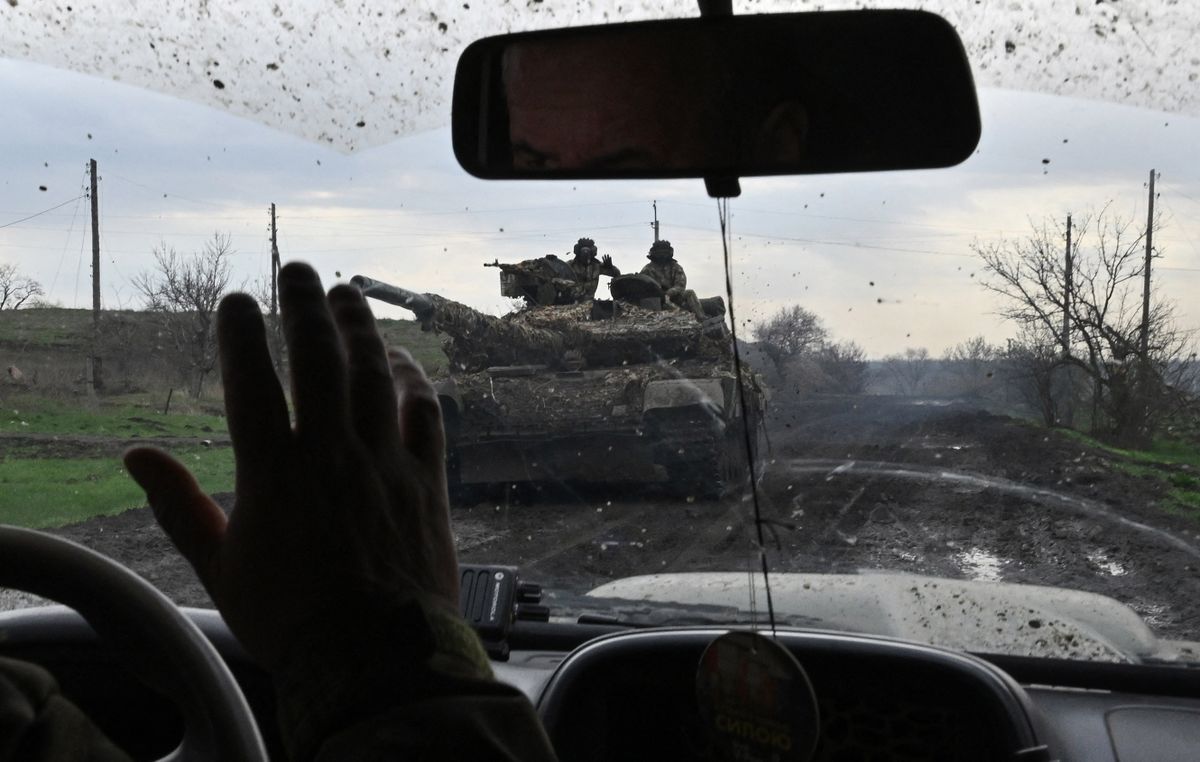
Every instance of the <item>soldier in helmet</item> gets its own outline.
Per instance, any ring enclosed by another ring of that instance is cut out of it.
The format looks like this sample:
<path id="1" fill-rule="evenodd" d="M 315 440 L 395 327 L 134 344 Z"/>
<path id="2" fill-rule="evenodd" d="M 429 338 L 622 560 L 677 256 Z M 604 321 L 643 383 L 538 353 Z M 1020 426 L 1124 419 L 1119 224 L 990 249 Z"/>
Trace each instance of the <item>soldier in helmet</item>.
<path id="1" fill-rule="evenodd" d="M 644 266 L 641 273 L 655 280 L 663 289 L 668 305 L 686 309 L 694 313 L 702 321 L 707 318 L 694 291 L 687 289 L 687 278 L 683 268 L 674 258 L 672 245 L 666 239 L 655 242 L 650 248 L 648 256 L 650 263 Z"/>
<path id="2" fill-rule="evenodd" d="M 572 291 L 577 301 L 586 301 L 594 298 L 598 285 L 600 275 L 617 276 L 621 274 L 618 268 L 614 266 L 610 256 L 604 255 L 598 262 L 596 258 L 597 248 L 595 242 L 589 238 L 580 238 L 574 246 L 574 258 L 568 263 L 574 275 L 574 283 Z"/>

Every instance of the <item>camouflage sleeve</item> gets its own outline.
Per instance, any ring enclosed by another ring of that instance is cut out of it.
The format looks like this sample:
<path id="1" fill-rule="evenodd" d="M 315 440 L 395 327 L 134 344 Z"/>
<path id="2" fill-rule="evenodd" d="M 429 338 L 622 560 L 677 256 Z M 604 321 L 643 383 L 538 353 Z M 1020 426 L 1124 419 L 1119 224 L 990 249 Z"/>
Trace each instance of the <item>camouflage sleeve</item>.
<path id="1" fill-rule="evenodd" d="M 516 689 L 494 680 L 488 659 L 475 633 L 457 613 L 440 604 L 414 600 L 399 608 L 393 622 L 381 623 L 378 641 L 354 654 L 341 653 L 331 661 L 328 650 L 315 643 L 311 652 L 298 654 L 276 679 L 280 726 L 291 759 L 320 762 L 350 759 L 377 760 L 473 759 L 554 760 L 553 751 L 529 700 Z"/>
<path id="2" fill-rule="evenodd" d="M 385 648 L 373 648 L 331 660 L 327 651 L 293 661 L 292 668 L 276 678 L 280 728 L 291 759 L 306 761 L 492 759 L 551 762 L 556 758 L 530 701 L 516 689 L 494 681 L 487 658 L 473 630 L 455 613 L 435 606 L 419 605 L 405 614 L 407 626 L 420 631 L 407 633 L 417 644 L 393 641 Z M 0 657 L 0 762 L 130 762 L 130 757 L 110 741 L 79 708 L 61 695 L 56 680 L 42 668 L 26 662 Z"/>

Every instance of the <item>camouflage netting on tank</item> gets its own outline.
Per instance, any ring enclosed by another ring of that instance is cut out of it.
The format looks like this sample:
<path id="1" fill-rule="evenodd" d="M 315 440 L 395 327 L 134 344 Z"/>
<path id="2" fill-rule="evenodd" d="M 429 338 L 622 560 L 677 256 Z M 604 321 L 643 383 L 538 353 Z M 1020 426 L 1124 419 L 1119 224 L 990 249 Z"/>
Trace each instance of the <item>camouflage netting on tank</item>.
<path id="1" fill-rule="evenodd" d="M 442 344 L 452 369 L 470 371 L 495 365 L 554 364 L 560 361 L 564 352 L 563 337 L 556 332 L 541 330 L 491 316 L 435 294 L 427 294 L 434 307 L 432 315 L 434 329 L 447 335 L 450 339 Z"/>
<path id="2" fill-rule="evenodd" d="M 507 315 L 502 321 L 540 331 L 551 331 L 563 336 L 565 348 L 580 352 L 589 367 L 618 366 L 622 364 L 648 362 L 664 359 L 694 357 L 727 358 L 731 350 L 730 338 L 719 320 L 706 328 L 692 314 L 682 311 L 655 311 L 622 304 L 614 318 L 591 319 L 592 303 L 534 308 Z"/>
<path id="3" fill-rule="evenodd" d="M 544 365 L 557 369 L 572 368 L 577 361 L 587 368 L 617 367 L 632 364 L 698 357 L 720 362 L 728 359 L 731 349 L 729 335 L 720 316 L 701 324 L 689 313 L 678 311 L 656 311 L 623 305 L 612 318 L 592 319 L 593 303 L 535 307 L 497 318 L 434 294 L 426 294 L 432 306 L 429 319 L 434 329 L 449 337 L 443 345 L 452 369 L 461 372 L 474 372 L 497 366 Z"/>
<path id="4" fill-rule="evenodd" d="M 504 321 L 523 326 L 561 331 L 568 330 L 590 319 L 591 309 L 591 302 L 584 303 L 527 308 L 502 317 Z"/>

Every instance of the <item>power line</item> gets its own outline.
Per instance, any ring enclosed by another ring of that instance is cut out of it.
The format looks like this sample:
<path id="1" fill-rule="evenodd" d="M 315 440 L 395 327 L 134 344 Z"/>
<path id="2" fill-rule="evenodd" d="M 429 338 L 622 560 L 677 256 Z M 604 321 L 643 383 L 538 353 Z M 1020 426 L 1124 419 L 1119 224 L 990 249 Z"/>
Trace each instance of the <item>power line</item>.
<path id="1" fill-rule="evenodd" d="M 1180 223 L 1177 226 L 1183 234 L 1183 238 L 1195 254 L 1200 255 L 1200 250 L 1190 235 L 1187 234 L 1187 225 Z M 1176 212 L 1172 204 L 1169 203 L 1166 197 L 1160 197 L 1159 201 L 1166 209 L 1172 220 L 1177 220 L 1179 216 Z M 1160 234 L 1159 239 L 1178 240 L 1172 237 L 1165 236 Z"/>
<path id="2" fill-rule="evenodd" d="M 153 188 L 152 187 L 111 172 L 106 172 L 107 176 L 141 188 L 156 194 L 161 193 L 166 197 L 177 198 L 191 203 L 219 208 L 244 210 L 246 206 L 224 204 L 191 198 L 180 194 Z"/>
<path id="3" fill-rule="evenodd" d="M 643 200 L 622 200 L 614 201 L 583 202 L 572 204 L 553 204 L 512 207 L 442 210 L 434 210 L 417 207 L 365 211 L 355 214 L 337 213 L 298 215 L 290 219 L 311 219 L 353 217 L 369 217 L 374 218 L 383 213 L 429 216 L 439 216 L 465 214 L 483 214 L 556 210 L 620 205 L 643 204 Z M 156 194 L 163 194 L 168 197 L 217 208 L 244 210 L 247 206 L 224 204 L 189 197 L 160 188 L 156 188 L 109 171 L 105 175 Z"/>
<path id="4" fill-rule="evenodd" d="M 6 228 L 34 218 L 55 210 L 83 198 L 83 196 L 77 196 L 54 206 L 11 222 L 0 225 L 0 228 Z"/>
<path id="5" fill-rule="evenodd" d="M 76 199 L 76 203 L 72 213 L 71 221 L 68 229 L 68 233 L 63 245 L 55 273 L 48 292 L 53 293 L 55 287 L 61 271 L 73 232 L 79 209 L 87 183 L 86 170 L 80 186 L 81 191 L 81 195 Z"/>
<path id="6" fill-rule="evenodd" d="M 1200 201 L 1186 193 L 1176 186 L 1171 183 L 1162 182 L 1161 179 L 1159 181 L 1161 185 L 1187 199 L 1198 206 L 1200 206 Z"/>
<path id="7" fill-rule="evenodd" d="M 821 245 L 836 246 L 903 253 L 913 253 L 971 259 L 975 259 L 975 255 L 926 249 L 886 246 L 864 243 L 857 241 L 845 241 L 814 239 L 774 235 L 749 233 L 738 233 L 738 238 L 745 237 L 764 239 L 770 241 L 782 241 L 804 243 L 812 245 Z M 673 225 L 677 228 L 708 231 L 707 229 L 694 226 Z"/>
<path id="8" fill-rule="evenodd" d="M 978 233 L 979 229 L 975 227 L 913 222 L 894 219 L 830 215 L 791 210 L 781 210 L 746 207 L 739 207 L 734 212 L 739 213 L 768 214 L 782 216 L 882 224 L 896 226 L 916 227 L 929 229 Z M 691 206 L 707 208 L 707 204 L 699 202 L 675 201 L 668 201 L 664 203 L 682 206 Z M 991 231 L 995 233 L 1006 234 L 1005 230 L 1000 229 Z"/>
<path id="9" fill-rule="evenodd" d="M 73 308 L 78 308 L 78 296 L 79 284 L 87 235 L 81 235 L 80 242 L 79 259 L 78 257 L 74 292 L 72 304 Z M 85 225 L 85 230 L 89 229 L 89 226 Z"/>

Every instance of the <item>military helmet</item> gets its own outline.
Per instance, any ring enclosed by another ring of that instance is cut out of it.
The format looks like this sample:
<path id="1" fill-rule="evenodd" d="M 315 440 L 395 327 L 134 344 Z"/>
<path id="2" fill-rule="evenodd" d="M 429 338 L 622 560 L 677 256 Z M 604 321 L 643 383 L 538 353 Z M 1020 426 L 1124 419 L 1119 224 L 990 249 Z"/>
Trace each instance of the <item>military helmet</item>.
<path id="1" fill-rule="evenodd" d="M 589 238 L 579 238 L 573 249 L 574 254 L 578 255 L 584 252 L 585 249 L 590 248 L 590 253 L 593 257 L 597 253 L 597 249 L 594 240 Z"/>
<path id="2" fill-rule="evenodd" d="M 673 248 L 669 241 L 665 240 L 658 240 L 650 248 L 648 255 L 648 259 L 655 260 L 668 260 L 673 258 Z"/>

